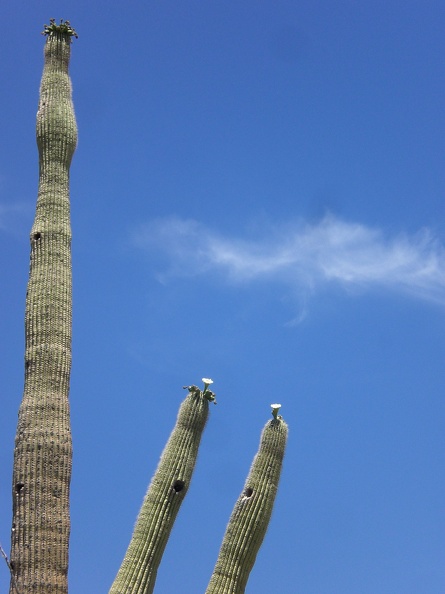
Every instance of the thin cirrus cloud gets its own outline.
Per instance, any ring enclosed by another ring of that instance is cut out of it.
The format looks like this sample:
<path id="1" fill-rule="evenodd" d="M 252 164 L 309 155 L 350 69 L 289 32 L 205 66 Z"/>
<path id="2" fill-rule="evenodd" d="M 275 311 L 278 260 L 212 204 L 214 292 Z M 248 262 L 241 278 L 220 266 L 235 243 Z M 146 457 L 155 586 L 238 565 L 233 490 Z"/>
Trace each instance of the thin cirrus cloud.
<path id="1" fill-rule="evenodd" d="M 195 276 L 217 272 L 232 283 L 265 282 L 279 282 L 307 292 L 312 292 L 335 285 L 348 289 L 397 291 L 421 299 L 445 305 L 445 246 L 426 228 L 413 235 L 400 234 L 392 237 L 385 235 L 381 230 L 350 222 L 328 215 L 315 224 L 304 223 L 286 224 L 263 228 L 255 237 L 243 238 L 224 235 L 194 220 L 174 218 L 158 219 L 140 228 L 134 236 L 136 245 L 151 253 L 159 251 L 165 260 L 165 267 L 161 275 L 164 280 L 176 276 Z"/>

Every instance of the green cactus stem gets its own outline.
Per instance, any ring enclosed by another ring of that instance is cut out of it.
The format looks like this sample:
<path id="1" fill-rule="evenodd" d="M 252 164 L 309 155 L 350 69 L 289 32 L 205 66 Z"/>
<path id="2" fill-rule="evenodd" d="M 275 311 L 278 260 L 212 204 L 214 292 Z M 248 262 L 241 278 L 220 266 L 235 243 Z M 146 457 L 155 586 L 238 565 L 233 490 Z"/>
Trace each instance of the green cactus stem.
<path id="1" fill-rule="evenodd" d="M 44 53 L 44 67 L 40 90 L 40 101 L 37 115 L 36 132 L 39 155 L 39 186 L 35 219 L 31 232 L 30 268 L 26 302 L 25 327 L 25 378 L 23 398 L 20 407 L 15 444 L 13 474 L 13 515 L 10 563 L 12 574 L 10 594 L 67 594 L 68 550 L 70 529 L 69 498 L 72 458 L 72 445 L 68 401 L 71 364 L 71 328 L 72 312 L 71 241 L 69 191 L 69 169 L 77 142 L 77 129 L 71 95 L 71 84 L 68 72 L 72 32 L 64 25 L 48 27 Z"/>
<path id="2" fill-rule="evenodd" d="M 142 505 L 127 552 L 109 594 L 152 594 L 154 587 L 158 568 L 175 520 L 189 487 L 197 458 L 200 442 L 209 412 L 209 403 L 215 400 L 214 393 L 207 389 L 202 391 L 195 385 L 187 387 L 189 392 L 179 410 L 177 421 L 163 452 L 157 469 L 149 487 Z"/>
<path id="3" fill-rule="evenodd" d="M 279 481 L 288 433 L 288 428 L 282 417 L 276 414 L 278 405 L 273 405 L 272 412 L 274 418 L 265 425 L 261 436 L 259 449 L 255 457 L 243 490 L 234 507 L 221 547 L 216 565 L 205 594 L 243 594 L 258 552 L 266 533 L 271 516 Z"/>

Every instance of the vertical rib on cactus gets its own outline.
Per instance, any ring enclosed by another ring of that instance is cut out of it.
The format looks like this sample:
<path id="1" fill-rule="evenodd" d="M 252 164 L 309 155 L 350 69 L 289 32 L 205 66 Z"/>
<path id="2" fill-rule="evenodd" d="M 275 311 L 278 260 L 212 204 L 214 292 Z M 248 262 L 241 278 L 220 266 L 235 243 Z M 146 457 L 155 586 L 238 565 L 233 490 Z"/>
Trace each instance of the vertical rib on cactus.
<path id="1" fill-rule="evenodd" d="M 68 549 L 70 528 L 69 503 L 72 451 L 68 398 L 71 363 L 71 328 L 72 308 L 69 185 L 69 168 L 77 141 L 77 129 L 71 97 L 71 85 L 68 73 L 71 37 L 76 34 L 67 21 L 57 26 L 53 20 L 44 32 L 47 36 L 44 53 L 44 66 L 37 117 L 36 132 L 39 155 L 39 186 L 35 219 L 31 233 L 30 269 L 26 301 L 25 328 L 25 378 L 23 399 L 20 407 L 15 444 L 13 475 L 13 516 L 10 563 L 12 571 L 10 594 L 63 594 L 67 593 Z"/>
<path id="2" fill-rule="evenodd" d="M 214 395 L 206 386 L 203 392 L 195 386 L 188 387 L 189 393 L 180 407 L 176 423 L 163 452 L 157 469 L 144 499 L 127 552 L 109 594 L 152 594 L 154 587 L 158 568 L 175 520 L 190 484 L 202 435 L 209 414 L 209 401 L 214 401 Z"/>
<path id="3" fill-rule="evenodd" d="M 262 432 L 259 449 L 255 457 L 243 490 L 234 507 L 221 547 L 216 565 L 205 594 L 243 594 L 252 568 L 268 527 L 278 486 L 286 444 L 288 432 L 287 424 L 273 411 L 274 418 L 266 424 Z"/>

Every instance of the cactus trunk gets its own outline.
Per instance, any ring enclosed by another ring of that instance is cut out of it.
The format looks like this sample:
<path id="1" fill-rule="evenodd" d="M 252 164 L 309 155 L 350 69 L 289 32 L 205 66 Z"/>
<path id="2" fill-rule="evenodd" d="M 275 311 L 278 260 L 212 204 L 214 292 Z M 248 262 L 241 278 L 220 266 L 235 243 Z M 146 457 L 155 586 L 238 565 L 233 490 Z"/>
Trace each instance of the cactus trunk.
<path id="1" fill-rule="evenodd" d="M 216 565 L 205 594 L 243 594 L 252 568 L 268 527 L 278 486 L 286 444 L 288 432 L 287 426 L 280 416 L 267 423 L 262 432 L 259 449 L 255 457 L 243 490 L 234 507 L 221 547 Z"/>
<path id="2" fill-rule="evenodd" d="M 109 594 L 152 594 L 154 587 L 158 568 L 175 520 L 189 487 L 196 461 L 202 434 L 209 414 L 209 400 L 213 400 L 213 394 L 207 390 L 203 392 L 195 386 L 190 386 L 188 394 L 180 408 L 175 426 L 162 454 L 158 467 L 143 502 L 127 552 Z"/>
<path id="3" fill-rule="evenodd" d="M 25 380 L 23 397 L 20 408 L 15 444 L 13 474 L 13 515 L 10 564 L 12 574 L 10 594 L 67 594 L 68 552 L 70 528 L 69 497 L 72 457 L 72 446 L 68 402 L 71 356 L 72 285 L 71 276 L 71 239 L 69 193 L 69 168 L 77 141 L 77 129 L 71 97 L 71 84 L 68 72 L 71 36 L 61 25 L 47 32 L 36 130 L 39 155 L 39 184 L 36 214 L 31 233 L 30 271 L 26 300 L 25 329 Z"/>

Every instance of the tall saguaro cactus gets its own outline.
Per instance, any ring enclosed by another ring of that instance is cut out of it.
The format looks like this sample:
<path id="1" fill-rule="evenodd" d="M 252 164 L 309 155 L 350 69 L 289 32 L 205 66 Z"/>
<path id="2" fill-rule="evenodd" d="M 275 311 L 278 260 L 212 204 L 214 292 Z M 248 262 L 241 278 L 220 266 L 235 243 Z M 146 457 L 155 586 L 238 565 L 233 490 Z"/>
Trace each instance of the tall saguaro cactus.
<path id="1" fill-rule="evenodd" d="M 176 424 L 162 454 L 158 467 L 150 485 L 141 508 L 130 544 L 119 572 L 108 594 L 152 594 L 154 587 L 158 568 L 166 545 L 182 502 L 188 490 L 198 454 L 198 450 L 209 412 L 209 402 L 215 401 L 215 395 L 208 389 L 209 383 L 205 383 L 204 390 L 200 391 L 196 385 L 188 387 L 189 393 L 180 407 Z"/>
<path id="2" fill-rule="evenodd" d="M 288 431 L 287 425 L 277 413 L 281 405 L 272 405 L 273 419 L 267 423 L 262 432 L 259 449 L 255 457 L 243 490 L 235 504 L 221 547 L 217 563 L 205 594 L 243 594 L 258 552 L 266 533 L 271 516 L 280 477 L 287 439 Z"/>
<path id="3" fill-rule="evenodd" d="M 45 29 L 44 69 L 41 82 L 36 131 L 39 156 L 39 183 L 36 213 L 31 233 L 30 270 L 26 301 L 25 328 L 25 382 L 16 435 L 13 472 L 13 515 L 10 563 L 12 574 L 10 594 L 67 594 L 68 550 L 70 529 L 69 498 L 72 458 L 72 447 L 68 401 L 71 364 L 71 337 L 72 303 L 70 206 L 69 199 L 69 169 L 77 142 L 77 129 L 71 97 L 71 84 L 68 72 L 72 35 L 77 36 L 67 20 L 57 25 L 53 19 Z"/>

